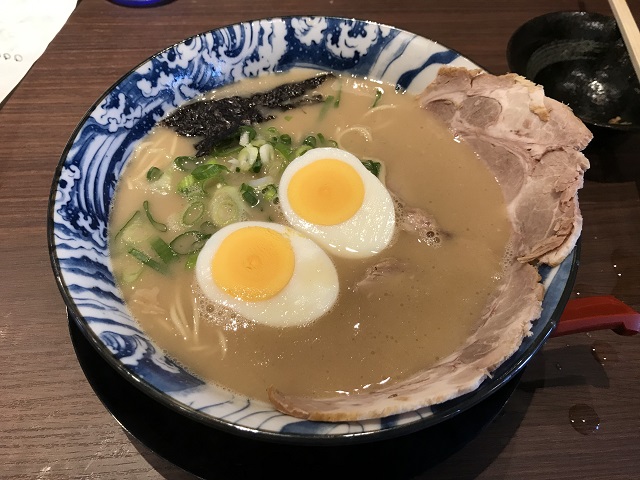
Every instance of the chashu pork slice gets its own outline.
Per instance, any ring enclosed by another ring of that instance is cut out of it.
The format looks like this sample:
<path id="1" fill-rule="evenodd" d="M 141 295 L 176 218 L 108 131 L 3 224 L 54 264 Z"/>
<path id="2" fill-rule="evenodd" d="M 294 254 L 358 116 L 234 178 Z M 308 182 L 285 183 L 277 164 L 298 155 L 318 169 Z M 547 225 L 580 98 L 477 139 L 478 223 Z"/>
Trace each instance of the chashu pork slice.
<path id="1" fill-rule="evenodd" d="M 571 252 L 581 232 L 582 220 L 578 206 L 577 191 L 583 184 L 584 172 L 590 164 L 581 152 L 593 137 L 591 133 L 566 105 L 544 96 L 543 88 L 515 74 L 496 76 L 476 70 L 446 67 L 441 69 L 438 76 L 419 97 L 420 104 L 445 122 L 455 134 L 464 139 L 492 171 L 502 188 L 513 229 L 522 240 L 515 254 L 520 261 L 538 261 L 556 266 Z"/>
<path id="2" fill-rule="evenodd" d="M 518 349 L 524 337 L 530 335 L 531 323 L 540 317 L 543 291 L 535 263 L 557 265 L 571 252 L 580 234 L 582 223 L 577 197 L 588 162 L 580 152 L 590 141 L 592 135 L 567 106 L 544 96 L 542 88 L 517 75 L 494 76 L 478 70 L 445 67 L 419 97 L 420 106 L 428 110 L 445 122 L 454 134 L 465 140 L 494 174 L 503 191 L 508 215 L 513 229 L 502 281 L 484 308 L 477 330 L 458 350 L 429 368 L 376 390 L 357 395 L 316 398 L 289 395 L 274 388 L 269 389 L 269 398 L 277 409 L 292 416 L 319 421 L 348 421 L 382 417 L 414 410 L 446 401 L 476 389 L 485 378 Z"/>

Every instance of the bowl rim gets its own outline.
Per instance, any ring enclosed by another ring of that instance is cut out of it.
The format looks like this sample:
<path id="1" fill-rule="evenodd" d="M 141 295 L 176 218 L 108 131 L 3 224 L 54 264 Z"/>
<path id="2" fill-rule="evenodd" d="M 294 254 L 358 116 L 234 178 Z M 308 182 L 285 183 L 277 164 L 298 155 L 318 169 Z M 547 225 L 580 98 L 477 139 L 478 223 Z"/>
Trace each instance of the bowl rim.
<path id="1" fill-rule="evenodd" d="M 519 354 L 517 361 L 502 372 L 501 367 L 518 355 L 517 351 L 493 373 L 500 371 L 499 375 L 485 380 L 472 392 L 451 400 L 456 405 L 435 414 L 422 417 L 407 423 L 381 429 L 360 432 L 320 434 L 265 431 L 232 423 L 206 414 L 179 401 L 137 376 L 113 355 L 90 327 L 78 309 L 64 280 L 56 249 L 54 234 L 55 203 L 59 182 L 67 156 L 83 126 L 99 104 L 128 77 L 142 66 L 179 45 L 207 34 L 235 26 L 265 21 L 284 21 L 294 19 L 320 18 L 376 25 L 404 34 L 420 38 L 444 48 L 477 65 L 480 70 L 484 68 L 456 50 L 429 38 L 380 22 L 350 17 L 319 15 L 286 15 L 246 20 L 227 24 L 192 35 L 170 45 L 146 58 L 122 75 L 93 102 L 79 121 L 67 141 L 55 170 L 50 190 L 47 211 L 47 237 L 49 256 L 56 283 L 65 304 L 68 314 L 91 344 L 114 369 L 129 382 L 154 400 L 191 419 L 230 434 L 277 443 L 301 445 L 333 445 L 363 443 L 388 439 L 411 433 L 445 421 L 477 404 L 491 395 L 522 370 L 534 354 L 539 350 L 553 330 L 569 298 L 576 275 L 579 262 L 580 240 L 574 249 L 566 285 L 549 319 L 539 335 L 527 349 Z"/>

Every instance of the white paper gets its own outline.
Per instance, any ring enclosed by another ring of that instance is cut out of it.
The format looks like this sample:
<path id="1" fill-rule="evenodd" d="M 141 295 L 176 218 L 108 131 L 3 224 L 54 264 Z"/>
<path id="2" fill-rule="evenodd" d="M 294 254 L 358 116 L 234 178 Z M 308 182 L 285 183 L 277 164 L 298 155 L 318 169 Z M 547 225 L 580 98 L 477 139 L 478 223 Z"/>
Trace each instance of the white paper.
<path id="1" fill-rule="evenodd" d="M 76 6 L 77 0 L 0 0 L 0 104 L 20 81 L 39 57 L 43 54 L 46 48 L 68 19 Z"/>

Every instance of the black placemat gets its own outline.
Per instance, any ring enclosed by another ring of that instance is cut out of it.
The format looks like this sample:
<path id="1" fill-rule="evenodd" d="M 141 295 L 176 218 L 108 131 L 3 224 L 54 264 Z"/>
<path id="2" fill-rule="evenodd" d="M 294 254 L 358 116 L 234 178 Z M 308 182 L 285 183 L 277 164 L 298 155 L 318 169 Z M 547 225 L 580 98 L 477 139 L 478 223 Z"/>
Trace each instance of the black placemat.
<path id="1" fill-rule="evenodd" d="M 518 384 L 522 372 L 486 400 L 446 421 L 426 429 L 397 438 L 362 444 L 335 446 L 298 446 L 263 442 L 233 435 L 199 423 L 153 400 L 118 374 L 100 355 L 86 339 L 73 320 L 69 317 L 69 330 L 78 360 L 86 377 L 99 399 L 126 431 L 155 453 L 188 472 L 206 479 L 243 478 L 344 478 L 348 476 L 359 478 L 411 478 L 429 469 L 457 451 L 474 438 L 496 417 Z"/>

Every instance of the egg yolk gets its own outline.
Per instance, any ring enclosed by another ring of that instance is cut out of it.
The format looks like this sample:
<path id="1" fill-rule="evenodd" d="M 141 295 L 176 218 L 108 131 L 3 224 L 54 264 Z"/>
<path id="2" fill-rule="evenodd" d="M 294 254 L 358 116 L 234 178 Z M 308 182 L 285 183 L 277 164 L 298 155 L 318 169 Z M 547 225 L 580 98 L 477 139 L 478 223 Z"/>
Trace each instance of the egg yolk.
<path id="1" fill-rule="evenodd" d="M 221 243 L 211 262 L 211 269 L 213 278 L 218 287 L 228 294 L 244 301 L 256 301 L 269 299 L 278 294 L 289 282 L 293 274 L 295 258 L 290 240 L 272 229 L 261 227 L 247 227 L 235 231 L 228 235 Z"/>
<path id="2" fill-rule="evenodd" d="M 349 219 L 359 210 L 363 203 L 365 190 L 363 181 L 359 174 L 351 165 L 339 160 L 329 158 L 316 161 L 301 168 L 292 176 L 288 186 L 287 196 L 292 209 L 303 219 L 313 224 L 329 226 L 341 223 Z"/>

